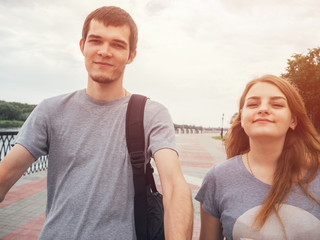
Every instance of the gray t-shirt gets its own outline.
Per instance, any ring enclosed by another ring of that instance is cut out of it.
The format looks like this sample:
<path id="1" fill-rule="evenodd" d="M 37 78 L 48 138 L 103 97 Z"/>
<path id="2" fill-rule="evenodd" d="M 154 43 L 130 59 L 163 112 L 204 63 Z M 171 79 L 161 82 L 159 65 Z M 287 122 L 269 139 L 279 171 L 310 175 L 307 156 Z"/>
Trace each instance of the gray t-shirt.
<path id="1" fill-rule="evenodd" d="M 125 122 L 127 106 L 130 96 L 109 102 L 98 102 L 90 98 L 83 89 L 73 93 L 51 98 L 43 101 L 36 107 L 19 132 L 16 142 L 24 146 L 36 158 L 42 155 L 49 154 L 47 180 L 47 197 L 46 220 L 39 239 L 72 239 L 76 240 L 122 239 L 136 239 L 134 225 L 133 202 L 134 194 L 132 170 L 125 139 Z M 146 151 L 148 156 L 152 156 L 157 151 L 164 148 L 176 149 L 173 123 L 166 108 L 157 102 L 148 100 L 145 109 L 144 120 Z"/>
<path id="2" fill-rule="evenodd" d="M 246 238 L 264 240 L 279 240 L 285 239 L 281 225 L 275 214 L 272 214 L 259 232 L 252 230 L 251 226 L 256 215 L 261 208 L 261 206 L 271 186 L 264 183 L 251 175 L 244 165 L 240 155 L 232 158 L 223 163 L 215 166 L 209 170 L 195 199 L 201 202 L 204 210 L 211 215 L 219 219 L 222 224 L 223 234 L 228 240 Z M 286 230 L 287 240 L 300 239 L 305 239 L 320 240 L 320 206 L 308 198 L 296 185 L 292 190 L 287 200 L 280 208 L 280 216 Z M 320 199 L 320 170 L 315 179 L 311 182 L 309 191 L 315 198 Z"/>

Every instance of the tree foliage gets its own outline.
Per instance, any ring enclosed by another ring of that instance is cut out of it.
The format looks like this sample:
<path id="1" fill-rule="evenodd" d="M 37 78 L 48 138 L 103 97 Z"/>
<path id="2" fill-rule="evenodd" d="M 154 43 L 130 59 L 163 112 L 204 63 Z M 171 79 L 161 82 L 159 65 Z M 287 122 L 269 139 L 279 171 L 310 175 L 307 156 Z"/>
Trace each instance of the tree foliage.
<path id="1" fill-rule="evenodd" d="M 302 54 L 295 54 L 289 59 L 287 63 L 286 73 L 281 76 L 287 78 L 295 84 L 300 91 L 300 93 L 303 97 L 308 114 L 315 127 L 319 130 L 320 128 L 320 103 L 319 105 L 320 97 L 320 47 L 312 49 L 309 49 L 308 53 L 304 55 Z"/>
<path id="2" fill-rule="evenodd" d="M 0 99 L 0 120 L 12 120 L 25 121 L 29 115 L 36 106 L 36 105 L 25 104 L 16 102 L 11 102 L 1 101 Z"/>

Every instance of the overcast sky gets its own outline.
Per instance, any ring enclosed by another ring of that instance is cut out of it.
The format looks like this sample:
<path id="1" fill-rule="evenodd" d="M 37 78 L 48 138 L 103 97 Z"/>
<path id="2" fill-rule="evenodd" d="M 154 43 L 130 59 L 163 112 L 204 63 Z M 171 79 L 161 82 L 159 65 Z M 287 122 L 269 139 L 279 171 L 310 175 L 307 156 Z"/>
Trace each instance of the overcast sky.
<path id="1" fill-rule="evenodd" d="M 86 16 L 93 10 L 104 5 L 113 5 L 121 7 L 130 13 L 138 25 L 139 35 L 137 56 L 133 63 L 127 66 L 124 81 L 125 88 L 130 92 L 143 94 L 164 104 L 169 110 L 175 123 L 220 127 L 222 123 L 222 116 L 224 112 L 224 126 L 228 126 L 229 121 L 238 108 L 238 101 L 246 83 L 254 78 L 267 74 L 279 75 L 285 72 L 287 61 L 295 52 L 305 54 L 310 49 L 320 46 L 320 1 L 316 0 L 159 0 L 119 0 L 115 1 L 87 0 L 0 0 L 0 100 L 37 104 L 43 99 L 85 88 L 87 84 L 87 74 L 79 47 L 82 25 Z"/>

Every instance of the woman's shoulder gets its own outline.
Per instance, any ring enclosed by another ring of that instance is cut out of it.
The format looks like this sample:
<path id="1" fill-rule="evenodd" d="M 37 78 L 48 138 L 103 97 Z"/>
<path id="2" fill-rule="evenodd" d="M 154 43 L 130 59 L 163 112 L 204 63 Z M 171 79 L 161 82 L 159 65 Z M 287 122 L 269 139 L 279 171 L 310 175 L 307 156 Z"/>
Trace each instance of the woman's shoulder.
<path id="1" fill-rule="evenodd" d="M 207 177 L 212 178 L 216 178 L 223 177 L 227 174 L 226 173 L 229 175 L 239 171 L 239 170 L 241 167 L 242 162 L 242 158 L 241 155 L 237 155 L 223 162 L 219 163 L 215 165 L 208 171 L 207 176 Z"/>
<path id="2" fill-rule="evenodd" d="M 226 160 L 226 161 L 219 163 L 212 168 L 217 168 L 215 169 L 220 170 L 227 169 L 227 168 L 239 166 L 241 163 L 242 165 L 242 155 L 237 155 L 233 157 Z"/>
<path id="3" fill-rule="evenodd" d="M 242 158 L 240 154 L 231 158 L 227 160 L 212 167 L 207 173 L 203 181 L 201 188 L 199 196 L 205 192 L 215 192 L 216 196 L 222 196 L 231 190 L 237 188 L 239 188 L 239 184 L 243 185 L 243 177 L 247 177 L 244 173 L 244 166 L 242 162 Z"/>

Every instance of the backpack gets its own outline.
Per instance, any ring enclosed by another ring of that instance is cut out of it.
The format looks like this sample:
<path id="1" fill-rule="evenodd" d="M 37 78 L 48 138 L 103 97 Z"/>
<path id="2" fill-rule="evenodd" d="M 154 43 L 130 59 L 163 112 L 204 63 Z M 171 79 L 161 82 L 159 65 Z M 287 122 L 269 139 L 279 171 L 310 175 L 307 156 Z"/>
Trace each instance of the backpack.
<path id="1" fill-rule="evenodd" d="M 132 165 L 134 186 L 135 195 L 134 196 L 134 215 L 136 235 L 138 240 L 164 240 L 164 229 L 163 218 L 164 220 L 163 196 L 157 191 L 153 175 L 153 169 L 150 163 L 150 159 L 146 159 L 145 150 L 145 141 L 143 120 L 144 118 L 144 110 L 147 99 L 145 96 L 133 94 L 130 99 L 128 104 L 126 116 L 126 142 Z"/>

